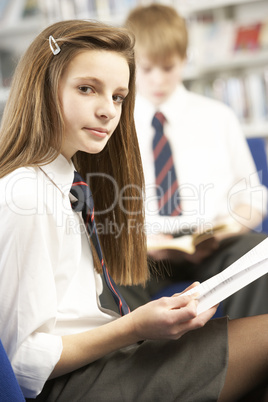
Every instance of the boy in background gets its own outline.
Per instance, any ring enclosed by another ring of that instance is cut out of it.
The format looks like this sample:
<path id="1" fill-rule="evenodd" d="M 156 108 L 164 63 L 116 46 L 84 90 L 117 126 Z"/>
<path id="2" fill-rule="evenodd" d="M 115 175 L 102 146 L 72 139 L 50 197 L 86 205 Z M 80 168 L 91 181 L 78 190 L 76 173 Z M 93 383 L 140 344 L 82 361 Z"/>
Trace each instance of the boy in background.
<path id="1" fill-rule="evenodd" d="M 218 273 L 235 261 L 265 238 L 265 234 L 253 231 L 261 222 L 266 213 L 267 199 L 267 190 L 260 183 L 252 157 L 238 121 L 232 110 L 221 103 L 190 92 L 182 85 L 182 73 L 185 62 L 188 42 L 187 28 L 184 20 L 173 7 L 157 4 L 144 7 L 137 7 L 130 12 L 125 25 L 133 32 L 136 40 L 137 92 L 135 112 L 135 122 L 143 161 L 146 189 L 146 199 L 145 208 L 147 237 L 159 241 L 179 232 L 183 234 L 194 231 L 201 232 L 209 229 L 216 225 L 227 224 L 233 227 L 233 234 L 217 234 L 211 239 L 199 245 L 193 255 L 173 250 L 152 251 L 147 253 L 158 268 L 164 266 L 166 270 L 152 270 L 152 277 L 145 289 L 138 287 L 122 287 L 121 291 L 132 309 L 149 300 L 164 287 L 177 281 L 203 281 Z M 266 275 L 222 302 L 222 314 L 228 314 L 231 318 L 268 313 L 268 276 Z M 159 158 L 161 150 L 168 154 Z M 162 159 L 160 168 L 156 158 Z"/>

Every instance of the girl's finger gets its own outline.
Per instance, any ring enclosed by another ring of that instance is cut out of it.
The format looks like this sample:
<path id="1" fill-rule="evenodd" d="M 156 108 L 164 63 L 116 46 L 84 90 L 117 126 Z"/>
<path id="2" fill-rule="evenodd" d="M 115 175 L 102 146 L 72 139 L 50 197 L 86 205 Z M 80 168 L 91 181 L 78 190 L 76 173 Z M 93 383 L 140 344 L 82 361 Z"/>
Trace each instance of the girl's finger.
<path id="1" fill-rule="evenodd" d="M 176 296 L 180 295 L 197 286 L 200 285 L 200 282 L 196 281 L 193 283 L 181 292 L 173 294 L 172 297 L 175 296 Z"/>
<path id="2" fill-rule="evenodd" d="M 198 302 L 195 300 L 191 300 L 187 305 L 179 309 L 174 309 L 168 313 L 171 315 L 173 324 L 177 329 L 178 331 L 178 335 L 182 330 L 184 333 L 184 327 L 189 329 L 189 327 L 195 324 L 189 324 L 197 318 L 197 306 Z"/>
<path id="3" fill-rule="evenodd" d="M 183 296 L 182 294 L 178 294 L 178 296 L 169 298 L 170 300 L 170 309 L 179 309 L 186 306 L 193 300 L 197 300 L 197 299 L 199 295 L 198 293 L 194 293 L 194 294 Z"/>
<path id="4" fill-rule="evenodd" d="M 182 294 L 191 289 L 201 284 L 200 283 L 199 281 L 196 281 L 189 286 L 182 292 L 180 293 Z"/>

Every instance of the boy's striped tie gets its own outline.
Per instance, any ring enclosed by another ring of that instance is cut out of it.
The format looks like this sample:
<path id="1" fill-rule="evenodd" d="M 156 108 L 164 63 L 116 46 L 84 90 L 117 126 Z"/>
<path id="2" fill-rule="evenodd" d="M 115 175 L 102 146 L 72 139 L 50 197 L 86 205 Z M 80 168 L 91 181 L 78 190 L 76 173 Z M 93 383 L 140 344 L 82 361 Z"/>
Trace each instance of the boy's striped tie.
<path id="1" fill-rule="evenodd" d="M 158 200 L 159 214 L 162 215 L 176 216 L 181 214 L 180 201 L 177 178 L 170 145 L 166 136 L 165 137 L 163 126 L 164 126 L 165 118 L 161 112 L 157 112 L 154 116 L 152 124 L 155 130 L 155 134 L 153 140 L 153 147 L 155 171 L 156 189 Z"/>

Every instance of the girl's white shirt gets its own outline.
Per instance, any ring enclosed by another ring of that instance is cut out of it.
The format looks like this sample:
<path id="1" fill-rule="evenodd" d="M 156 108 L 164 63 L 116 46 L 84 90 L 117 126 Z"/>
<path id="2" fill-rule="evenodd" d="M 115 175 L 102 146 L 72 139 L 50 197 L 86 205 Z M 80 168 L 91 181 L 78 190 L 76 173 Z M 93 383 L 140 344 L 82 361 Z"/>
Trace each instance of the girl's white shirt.
<path id="1" fill-rule="evenodd" d="M 56 160 L 45 166 L 18 169 L 0 180 L 0 213 L 2 229 L 0 235 L 0 305 L 0 333 L 1 339 L 10 359 L 17 378 L 25 397 L 33 398 L 42 391 L 43 386 L 59 359 L 62 351 L 62 335 L 77 333 L 97 327 L 115 319 L 119 315 L 109 310 L 100 308 L 99 297 L 102 291 L 102 281 L 100 275 L 94 270 L 91 250 L 81 213 L 76 213 L 72 210 L 70 202 L 70 190 L 74 175 L 74 166 L 61 155 Z"/>

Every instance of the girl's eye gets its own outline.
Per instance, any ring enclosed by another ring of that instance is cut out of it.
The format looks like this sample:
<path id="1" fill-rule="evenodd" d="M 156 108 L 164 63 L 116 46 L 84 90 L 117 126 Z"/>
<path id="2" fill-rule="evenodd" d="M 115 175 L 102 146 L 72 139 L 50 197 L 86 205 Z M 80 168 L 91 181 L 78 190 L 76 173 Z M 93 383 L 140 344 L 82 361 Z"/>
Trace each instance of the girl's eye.
<path id="1" fill-rule="evenodd" d="M 121 104 L 122 104 L 125 98 L 124 96 L 118 95 L 114 95 L 113 98 L 114 102 Z"/>
<path id="2" fill-rule="evenodd" d="M 87 94 L 92 92 L 93 91 L 91 87 L 87 86 L 79 86 L 79 91 L 81 91 L 83 93 Z"/>

